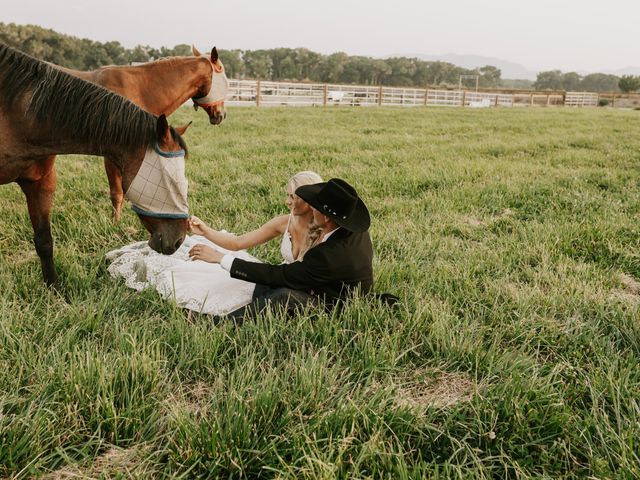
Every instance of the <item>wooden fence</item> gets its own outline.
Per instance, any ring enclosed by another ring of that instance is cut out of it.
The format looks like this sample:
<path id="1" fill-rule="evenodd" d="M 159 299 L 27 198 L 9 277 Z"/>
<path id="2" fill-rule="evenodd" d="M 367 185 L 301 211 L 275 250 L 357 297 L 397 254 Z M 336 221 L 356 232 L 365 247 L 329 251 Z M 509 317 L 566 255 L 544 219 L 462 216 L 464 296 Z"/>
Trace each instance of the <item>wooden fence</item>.
<path id="1" fill-rule="evenodd" d="M 480 108 L 485 107 L 521 107 L 544 106 L 593 107 L 598 106 L 601 99 L 606 99 L 611 106 L 631 106 L 640 105 L 640 95 L 627 95 L 617 94 L 602 94 L 587 92 L 555 92 L 525 91 L 503 92 L 479 92 L 464 90 L 427 89 L 349 85 L 298 83 L 231 79 L 229 83 L 229 91 L 226 101 L 226 105 L 283 106 L 449 106 Z"/>
<path id="2" fill-rule="evenodd" d="M 599 95 L 597 93 L 583 92 L 567 92 L 565 98 L 565 106 L 574 107 L 593 107 L 598 106 L 599 99 Z"/>
<path id="3" fill-rule="evenodd" d="M 599 101 L 603 102 L 607 102 L 608 106 L 619 108 L 640 108 L 640 94 L 632 94 L 610 93 L 599 93 Z"/>

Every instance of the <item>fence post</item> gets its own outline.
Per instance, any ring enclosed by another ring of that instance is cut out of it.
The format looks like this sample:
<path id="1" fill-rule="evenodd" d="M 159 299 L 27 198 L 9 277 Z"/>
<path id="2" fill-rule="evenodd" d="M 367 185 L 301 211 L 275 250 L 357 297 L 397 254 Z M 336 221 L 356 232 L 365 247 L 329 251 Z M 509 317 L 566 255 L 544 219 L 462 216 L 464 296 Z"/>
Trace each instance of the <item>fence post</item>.
<path id="1" fill-rule="evenodd" d="M 261 82 L 260 80 L 257 81 L 256 92 L 256 106 L 258 107 L 260 106 L 260 102 Z"/>
<path id="2" fill-rule="evenodd" d="M 495 102 L 494 106 L 497 107 L 498 105 L 498 100 L 499 94 L 496 94 L 495 98 Z"/>
<path id="3" fill-rule="evenodd" d="M 325 106 L 327 105 L 328 97 L 328 86 L 326 83 L 323 88 L 323 106 Z"/>
<path id="4" fill-rule="evenodd" d="M 534 104 L 534 96 L 532 92 L 530 95 L 530 106 L 533 106 Z"/>
<path id="5" fill-rule="evenodd" d="M 382 85 L 379 86 L 378 97 L 378 106 L 382 106 L 382 103 L 383 89 Z"/>
<path id="6" fill-rule="evenodd" d="M 460 106 L 465 107 L 466 105 L 466 90 L 463 90 L 462 105 Z"/>
<path id="7" fill-rule="evenodd" d="M 549 106 L 550 104 L 550 94 L 548 94 L 547 97 L 546 106 Z"/>
<path id="8" fill-rule="evenodd" d="M 615 107 L 615 98 L 616 94 L 614 92 L 612 95 L 612 100 L 611 104 L 612 108 Z"/>
<path id="9" fill-rule="evenodd" d="M 427 106 L 428 102 L 428 88 L 425 88 L 424 105 L 425 106 Z"/>

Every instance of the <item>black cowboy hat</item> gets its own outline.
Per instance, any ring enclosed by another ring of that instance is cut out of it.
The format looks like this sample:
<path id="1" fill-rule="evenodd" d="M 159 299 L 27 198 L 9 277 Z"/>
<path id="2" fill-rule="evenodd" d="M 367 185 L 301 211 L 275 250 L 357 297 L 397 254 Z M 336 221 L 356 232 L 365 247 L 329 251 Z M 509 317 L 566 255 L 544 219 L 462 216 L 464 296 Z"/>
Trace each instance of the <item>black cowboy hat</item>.
<path id="1" fill-rule="evenodd" d="M 339 226 L 353 232 L 363 232 L 369 229 L 370 223 L 370 216 L 367 208 L 353 187 L 343 180 L 338 178 L 334 178 L 326 182 L 302 186 L 297 188 L 295 193 L 317 210 L 331 219 Z"/>

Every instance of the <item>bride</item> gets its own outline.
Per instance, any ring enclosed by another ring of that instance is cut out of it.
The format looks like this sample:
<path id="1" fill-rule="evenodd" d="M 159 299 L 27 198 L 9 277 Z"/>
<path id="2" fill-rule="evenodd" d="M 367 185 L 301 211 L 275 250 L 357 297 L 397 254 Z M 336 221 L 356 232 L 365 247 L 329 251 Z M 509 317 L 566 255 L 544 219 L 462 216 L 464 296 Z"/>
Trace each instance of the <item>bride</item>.
<path id="1" fill-rule="evenodd" d="M 302 259 L 305 253 L 319 241 L 320 231 L 312 226 L 312 213 L 309 205 L 293 193 L 299 186 L 323 182 L 322 178 L 313 171 L 302 171 L 291 177 L 287 183 L 285 204 L 291 213 L 273 218 L 257 229 L 242 235 L 236 235 L 223 231 L 216 231 L 194 215 L 190 220 L 190 229 L 194 236 L 188 236 L 177 252 L 169 256 L 156 253 L 144 241 L 135 243 L 107 253 L 106 258 L 112 262 L 108 269 L 111 276 L 124 278 L 126 285 L 139 291 L 152 285 L 165 298 L 171 298 L 181 307 L 213 315 L 224 315 L 250 302 L 255 284 L 232 278 L 219 264 L 191 260 L 187 254 L 195 244 L 203 244 L 215 249 L 249 261 L 260 261 L 243 250 L 268 242 L 281 235 L 280 250 L 285 264 Z"/>

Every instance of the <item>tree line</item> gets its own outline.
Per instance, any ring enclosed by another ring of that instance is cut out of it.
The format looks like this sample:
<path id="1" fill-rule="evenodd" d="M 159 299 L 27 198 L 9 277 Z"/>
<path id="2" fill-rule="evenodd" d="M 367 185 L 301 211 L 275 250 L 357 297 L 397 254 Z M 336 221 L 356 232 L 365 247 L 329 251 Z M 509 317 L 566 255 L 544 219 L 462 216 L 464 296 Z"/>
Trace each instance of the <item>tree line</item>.
<path id="1" fill-rule="evenodd" d="M 413 58 L 402 57 L 379 59 L 361 56 L 350 56 L 342 52 L 326 55 L 320 54 L 304 48 L 279 48 L 259 50 L 227 50 L 219 48 L 219 52 L 229 77 L 282 81 L 308 81 L 370 85 L 416 86 L 435 85 L 456 85 L 461 75 L 478 75 L 479 87 L 500 87 L 501 70 L 488 65 L 474 71 L 443 62 L 428 62 Z M 111 64 L 121 65 L 152 60 L 167 56 L 190 54 L 190 46 L 182 44 L 171 48 L 157 48 L 139 45 L 131 49 L 126 48 L 116 41 L 104 43 L 70 36 L 37 26 L 0 23 L 0 40 L 33 56 L 66 67 L 82 70 L 88 70 Z"/>
<path id="2" fill-rule="evenodd" d="M 640 87 L 640 77 L 636 77 L 629 75 L 624 75 L 620 77 L 610 74 L 598 73 L 594 73 L 582 76 L 575 72 L 568 72 L 564 73 L 559 70 L 543 71 L 538 74 L 533 86 L 537 90 L 554 90 L 577 91 L 606 92 L 614 92 L 618 91 L 627 92 L 632 92 L 637 91 Z"/>
<path id="3" fill-rule="evenodd" d="M 424 87 L 429 85 L 457 86 L 462 75 L 477 75 L 479 88 L 528 88 L 532 83 L 524 80 L 502 80 L 500 69 L 490 65 L 475 69 L 468 69 L 445 62 L 421 60 L 417 58 L 399 57 L 380 59 L 362 56 L 351 56 L 341 52 L 325 55 L 303 48 L 280 48 L 256 50 L 218 49 L 229 77 L 281 81 L 309 81 L 327 83 Z M 40 59 L 70 68 L 81 70 L 91 70 L 106 65 L 125 65 L 134 62 L 144 62 L 168 56 L 190 55 L 190 46 L 185 44 L 158 48 L 140 45 L 130 49 L 126 48 L 117 41 L 101 42 L 66 35 L 34 25 L 5 24 L 0 22 L 0 41 Z M 627 79 L 600 73 L 591 74 L 583 77 L 574 72 L 565 73 L 555 70 L 540 73 L 532 86 L 537 89 L 580 91 L 633 91 L 639 88 L 633 81 L 640 81 L 638 77 Z M 467 79 L 464 86 L 475 87 L 475 81 Z"/>

